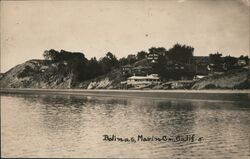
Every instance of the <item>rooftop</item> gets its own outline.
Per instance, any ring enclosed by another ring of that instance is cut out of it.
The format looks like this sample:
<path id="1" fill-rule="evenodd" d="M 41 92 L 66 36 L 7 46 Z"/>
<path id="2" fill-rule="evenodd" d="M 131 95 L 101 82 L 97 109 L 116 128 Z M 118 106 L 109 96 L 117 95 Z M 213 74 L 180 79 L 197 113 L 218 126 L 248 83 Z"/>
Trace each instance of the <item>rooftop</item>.
<path id="1" fill-rule="evenodd" d="M 153 79 L 158 80 L 159 78 L 157 74 L 150 74 L 152 75 L 144 76 L 135 76 L 135 75 L 128 78 L 128 80 L 139 79 Z"/>

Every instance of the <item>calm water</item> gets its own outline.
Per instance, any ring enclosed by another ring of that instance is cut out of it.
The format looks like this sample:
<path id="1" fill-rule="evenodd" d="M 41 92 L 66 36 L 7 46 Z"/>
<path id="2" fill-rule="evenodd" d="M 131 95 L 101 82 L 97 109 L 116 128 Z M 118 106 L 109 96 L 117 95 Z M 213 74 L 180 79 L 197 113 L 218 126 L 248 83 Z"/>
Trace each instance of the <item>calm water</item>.
<path id="1" fill-rule="evenodd" d="M 250 107 L 248 102 L 226 102 L 204 101 L 164 100 L 156 100 L 148 99 L 100 97 L 35 95 L 1 95 L 1 151 L 3 157 L 136 157 L 157 158 L 161 157 L 168 158 L 242 158 L 250 159 Z M 103 135 L 114 135 L 118 138 L 134 138 L 136 142 L 107 141 L 103 141 Z M 160 141 L 146 141 L 138 140 L 138 135 L 142 135 L 145 137 L 155 136 L 160 138 L 165 136 L 174 140 Z M 178 135 L 182 137 L 195 134 L 195 141 L 177 141 Z"/>

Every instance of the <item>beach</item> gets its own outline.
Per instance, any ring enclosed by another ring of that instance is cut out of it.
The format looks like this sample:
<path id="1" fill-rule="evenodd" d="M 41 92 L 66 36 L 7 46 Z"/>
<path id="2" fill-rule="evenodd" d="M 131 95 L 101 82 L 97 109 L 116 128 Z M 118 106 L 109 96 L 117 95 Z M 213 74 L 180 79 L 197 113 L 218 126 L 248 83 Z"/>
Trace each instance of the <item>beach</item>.
<path id="1" fill-rule="evenodd" d="M 250 90 L 108 90 L 100 89 L 96 90 L 76 89 L 43 89 L 21 88 L 3 88 L 2 90 L 1 88 L 1 93 L 28 94 L 54 94 L 71 95 L 75 95 L 80 96 L 78 95 L 89 96 L 104 96 L 102 97 L 109 96 L 113 97 L 132 98 L 142 98 L 165 99 L 172 99 L 195 100 L 208 100 L 231 101 L 250 101 Z"/>

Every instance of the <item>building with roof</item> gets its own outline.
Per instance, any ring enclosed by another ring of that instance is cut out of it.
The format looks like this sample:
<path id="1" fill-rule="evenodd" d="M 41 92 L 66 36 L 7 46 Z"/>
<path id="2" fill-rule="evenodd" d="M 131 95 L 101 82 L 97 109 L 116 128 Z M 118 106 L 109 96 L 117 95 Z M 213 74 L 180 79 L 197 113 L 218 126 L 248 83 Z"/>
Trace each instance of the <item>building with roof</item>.
<path id="1" fill-rule="evenodd" d="M 137 87 L 143 86 L 147 86 L 152 84 L 156 84 L 160 83 L 160 77 L 159 79 L 158 74 L 150 74 L 152 75 L 142 76 L 135 76 L 135 75 L 128 78 L 126 82 L 127 85 L 131 85 Z"/>
<path id="2" fill-rule="evenodd" d="M 122 66 L 121 69 L 122 75 L 131 75 L 132 74 L 132 70 L 133 66 L 132 67 L 129 63 L 129 65 Z"/>
<path id="3" fill-rule="evenodd" d="M 144 76 L 151 73 L 152 71 L 152 67 L 150 66 L 139 66 L 132 68 L 132 74 L 137 75 L 144 75 Z"/>
<path id="4" fill-rule="evenodd" d="M 144 76 L 151 73 L 152 71 L 152 66 L 141 66 L 141 65 L 134 67 L 136 66 L 128 65 L 124 65 L 126 66 L 122 66 L 121 69 L 122 75 L 126 76 L 137 75 L 144 75 Z"/>
<path id="5" fill-rule="evenodd" d="M 238 66 L 246 66 L 247 64 L 247 60 L 243 59 L 238 59 L 237 62 Z"/>
<path id="6" fill-rule="evenodd" d="M 158 59 L 159 55 L 158 53 L 149 53 L 147 56 L 147 60 L 152 63 L 156 63 Z"/>

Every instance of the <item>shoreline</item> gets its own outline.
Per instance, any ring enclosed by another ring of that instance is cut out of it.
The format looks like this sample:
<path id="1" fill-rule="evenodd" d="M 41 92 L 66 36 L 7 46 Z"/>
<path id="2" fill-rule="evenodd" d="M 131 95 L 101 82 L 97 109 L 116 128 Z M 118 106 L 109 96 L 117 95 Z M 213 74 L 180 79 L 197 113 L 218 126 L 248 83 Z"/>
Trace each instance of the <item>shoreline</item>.
<path id="1" fill-rule="evenodd" d="M 44 89 L 22 88 L 1 88 L 0 92 L 2 93 L 0 94 L 38 94 L 71 95 L 94 96 L 112 97 L 133 98 L 144 98 L 171 99 L 176 99 L 197 100 L 207 100 L 230 101 L 249 101 L 250 103 L 250 90 L 116 90 L 96 89 L 91 90 L 81 89 Z"/>

